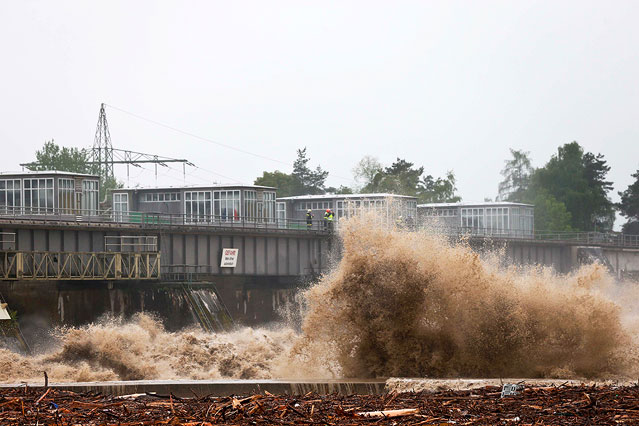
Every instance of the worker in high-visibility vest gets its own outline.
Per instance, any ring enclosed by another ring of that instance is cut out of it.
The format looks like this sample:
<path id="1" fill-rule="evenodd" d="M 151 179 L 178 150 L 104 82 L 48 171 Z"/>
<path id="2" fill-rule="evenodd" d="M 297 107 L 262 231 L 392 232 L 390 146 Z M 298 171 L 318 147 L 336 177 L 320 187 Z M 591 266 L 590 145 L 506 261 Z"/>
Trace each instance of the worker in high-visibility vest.
<path id="1" fill-rule="evenodd" d="M 314 216 L 311 209 L 308 209 L 306 215 L 306 222 L 307 228 L 309 231 L 312 227 L 312 223 Z"/>
<path id="2" fill-rule="evenodd" d="M 330 210 L 332 209 L 327 209 L 324 215 L 324 219 L 325 229 L 333 230 L 332 229 L 333 219 L 334 217 L 333 212 Z"/>

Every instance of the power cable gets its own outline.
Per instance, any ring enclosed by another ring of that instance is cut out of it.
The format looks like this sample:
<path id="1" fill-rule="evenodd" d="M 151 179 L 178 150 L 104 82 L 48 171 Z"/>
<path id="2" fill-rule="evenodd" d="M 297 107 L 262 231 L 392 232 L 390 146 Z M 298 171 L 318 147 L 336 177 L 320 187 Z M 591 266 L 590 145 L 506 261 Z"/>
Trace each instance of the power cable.
<path id="1" fill-rule="evenodd" d="M 204 137 L 195 134 L 187 131 L 176 128 L 170 125 L 153 120 L 120 108 L 109 104 L 105 104 L 106 106 L 139 119 L 168 129 L 191 137 L 197 139 L 230 149 L 239 152 L 259 158 L 275 162 L 286 165 L 290 165 L 289 163 L 241 149 L 233 146 Z"/>
<path id="2" fill-rule="evenodd" d="M 142 116 L 110 104 L 105 104 L 108 107 L 136 118 L 150 123 L 173 131 L 199 140 L 217 145 L 241 153 L 288 166 L 292 166 L 292 164 L 290 163 L 245 150 L 240 148 L 189 132 L 161 122 Z M 348 178 L 333 174 L 330 174 L 334 177 L 351 183 L 355 183 L 354 179 Z M 214 173 L 227 179 L 231 179 L 231 178 L 209 171 L 210 173 Z M 238 183 L 243 183 L 234 179 L 233 179 L 232 180 Z M 201 169 L 207 171 L 206 169 L 199 167 Z"/>

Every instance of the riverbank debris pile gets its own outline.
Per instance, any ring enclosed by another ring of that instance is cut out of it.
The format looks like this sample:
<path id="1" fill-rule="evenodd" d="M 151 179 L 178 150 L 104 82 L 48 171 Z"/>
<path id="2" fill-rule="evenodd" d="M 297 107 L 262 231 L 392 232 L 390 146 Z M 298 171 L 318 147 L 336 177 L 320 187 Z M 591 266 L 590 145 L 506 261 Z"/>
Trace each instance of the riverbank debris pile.
<path id="1" fill-rule="evenodd" d="M 206 426 L 218 424 L 257 425 L 287 425 L 302 424 L 335 425 L 385 424 L 400 425 L 441 425 L 548 424 L 559 425 L 592 424 L 639 424 L 639 386 L 582 386 L 525 387 L 517 396 L 501 397 L 501 388 L 493 386 L 463 391 L 392 393 L 380 395 L 321 395 L 310 393 L 300 396 L 271 394 L 267 392 L 244 397 L 237 396 L 219 397 L 193 395 L 189 398 L 180 398 L 173 395 L 140 394 L 111 397 L 95 393 L 79 393 L 53 388 L 6 388 L 0 390 L 0 425 L 159 425 Z"/>

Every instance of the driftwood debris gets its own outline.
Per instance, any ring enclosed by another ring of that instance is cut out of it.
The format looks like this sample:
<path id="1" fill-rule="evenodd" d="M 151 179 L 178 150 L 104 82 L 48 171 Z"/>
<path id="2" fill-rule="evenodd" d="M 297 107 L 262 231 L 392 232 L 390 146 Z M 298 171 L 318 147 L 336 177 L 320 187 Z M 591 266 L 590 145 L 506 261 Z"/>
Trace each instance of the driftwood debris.
<path id="1" fill-rule="evenodd" d="M 275 395 L 267 393 L 246 396 L 178 398 L 174 395 L 137 394 L 120 397 L 111 397 L 93 393 L 76 393 L 54 388 L 9 388 L 0 390 L 0 425 L 101 425 L 144 426 L 148 425 L 207 426 L 223 424 L 246 425 L 439 425 L 551 424 L 562 425 L 639 424 L 639 386 L 560 386 L 552 387 L 524 388 L 518 396 L 501 398 L 500 387 L 489 387 L 465 391 L 451 391 L 432 393 L 395 393 L 383 395 L 321 395 L 310 393 L 303 395 Z"/>
<path id="2" fill-rule="evenodd" d="M 419 413 L 419 409 L 399 409 L 397 410 L 388 410 L 380 411 L 360 412 L 355 415 L 359 417 L 372 418 L 388 418 L 399 417 L 417 414 Z"/>

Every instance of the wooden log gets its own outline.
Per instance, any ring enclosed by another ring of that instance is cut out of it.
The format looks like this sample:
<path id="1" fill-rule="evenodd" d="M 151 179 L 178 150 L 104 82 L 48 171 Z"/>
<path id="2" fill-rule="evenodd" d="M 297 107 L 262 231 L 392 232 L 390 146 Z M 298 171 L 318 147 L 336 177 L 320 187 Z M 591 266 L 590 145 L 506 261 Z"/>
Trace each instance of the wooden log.
<path id="1" fill-rule="evenodd" d="M 419 409 L 415 408 L 416 409 L 409 409 L 387 410 L 381 411 L 361 412 L 355 414 L 359 417 L 374 418 L 388 418 L 405 416 L 414 415 L 419 413 Z"/>

